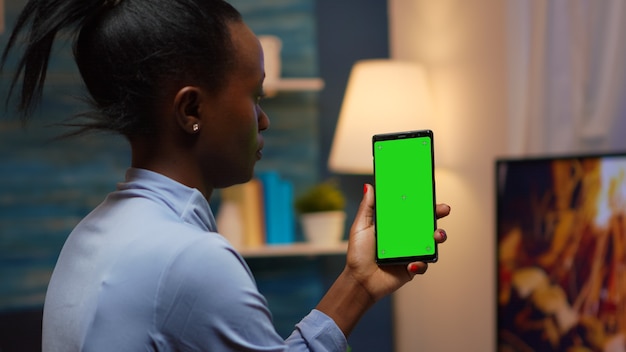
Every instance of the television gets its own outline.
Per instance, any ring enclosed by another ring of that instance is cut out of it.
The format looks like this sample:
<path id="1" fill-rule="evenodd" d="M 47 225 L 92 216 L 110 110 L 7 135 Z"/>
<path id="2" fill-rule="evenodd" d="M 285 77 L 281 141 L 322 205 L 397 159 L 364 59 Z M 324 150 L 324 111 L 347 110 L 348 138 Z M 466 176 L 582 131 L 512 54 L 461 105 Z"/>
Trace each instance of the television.
<path id="1" fill-rule="evenodd" d="M 554 156 L 526 158 L 502 158 L 495 161 L 496 198 L 497 272 L 497 351 L 626 351 L 626 153 L 611 154 Z"/>

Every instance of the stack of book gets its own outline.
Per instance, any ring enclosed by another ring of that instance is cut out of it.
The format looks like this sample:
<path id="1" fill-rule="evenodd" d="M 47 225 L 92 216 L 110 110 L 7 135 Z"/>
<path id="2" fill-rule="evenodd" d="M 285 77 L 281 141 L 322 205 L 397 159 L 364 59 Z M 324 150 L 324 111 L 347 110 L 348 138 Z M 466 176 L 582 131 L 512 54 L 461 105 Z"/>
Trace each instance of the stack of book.
<path id="1" fill-rule="evenodd" d="M 295 214 L 293 206 L 293 184 L 287 180 L 282 179 L 276 171 L 267 171 L 260 173 L 250 181 L 244 184 L 237 185 L 226 188 L 221 191 L 221 204 L 217 214 L 218 231 L 224 236 L 237 248 L 252 248 L 264 245 L 289 244 L 295 242 Z"/>

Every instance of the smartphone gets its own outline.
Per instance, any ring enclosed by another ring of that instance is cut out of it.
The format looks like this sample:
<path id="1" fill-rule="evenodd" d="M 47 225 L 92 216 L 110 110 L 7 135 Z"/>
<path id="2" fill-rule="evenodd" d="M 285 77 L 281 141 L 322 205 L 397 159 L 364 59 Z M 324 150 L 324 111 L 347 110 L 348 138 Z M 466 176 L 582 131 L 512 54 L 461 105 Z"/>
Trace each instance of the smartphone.
<path id="1" fill-rule="evenodd" d="M 372 137 L 374 170 L 376 253 L 376 263 L 381 264 L 398 264 L 416 261 L 435 262 L 438 258 L 437 244 L 434 239 L 434 232 L 436 228 L 433 131 L 429 130 L 420 130 L 395 133 L 377 134 Z"/>

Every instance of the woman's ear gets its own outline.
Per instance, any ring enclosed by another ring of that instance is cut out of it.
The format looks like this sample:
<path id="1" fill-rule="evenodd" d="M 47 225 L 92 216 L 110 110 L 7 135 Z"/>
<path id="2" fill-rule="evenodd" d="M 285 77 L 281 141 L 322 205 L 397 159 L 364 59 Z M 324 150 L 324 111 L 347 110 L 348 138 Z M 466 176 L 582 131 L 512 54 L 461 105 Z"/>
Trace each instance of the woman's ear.
<path id="1" fill-rule="evenodd" d="M 175 120 L 184 132 L 192 134 L 198 133 L 202 127 L 202 123 L 200 115 L 200 107 L 202 99 L 202 93 L 199 88 L 191 86 L 187 86 L 180 89 L 175 96 L 174 105 Z"/>

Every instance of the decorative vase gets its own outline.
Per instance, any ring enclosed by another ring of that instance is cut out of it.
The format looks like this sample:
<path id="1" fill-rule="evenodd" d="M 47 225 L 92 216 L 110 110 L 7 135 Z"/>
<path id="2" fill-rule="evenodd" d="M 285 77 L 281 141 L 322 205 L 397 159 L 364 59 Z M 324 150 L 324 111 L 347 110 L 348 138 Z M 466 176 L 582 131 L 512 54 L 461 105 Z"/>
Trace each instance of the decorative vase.
<path id="1" fill-rule="evenodd" d="M 340 210 L 336 211 L 327 211 L 301 214 L 300 218 L 305 238 L 309 243 L 321 245 L 330 245 L 338 243 L 343 239 L 346 215 L 344 211 Z"/>

